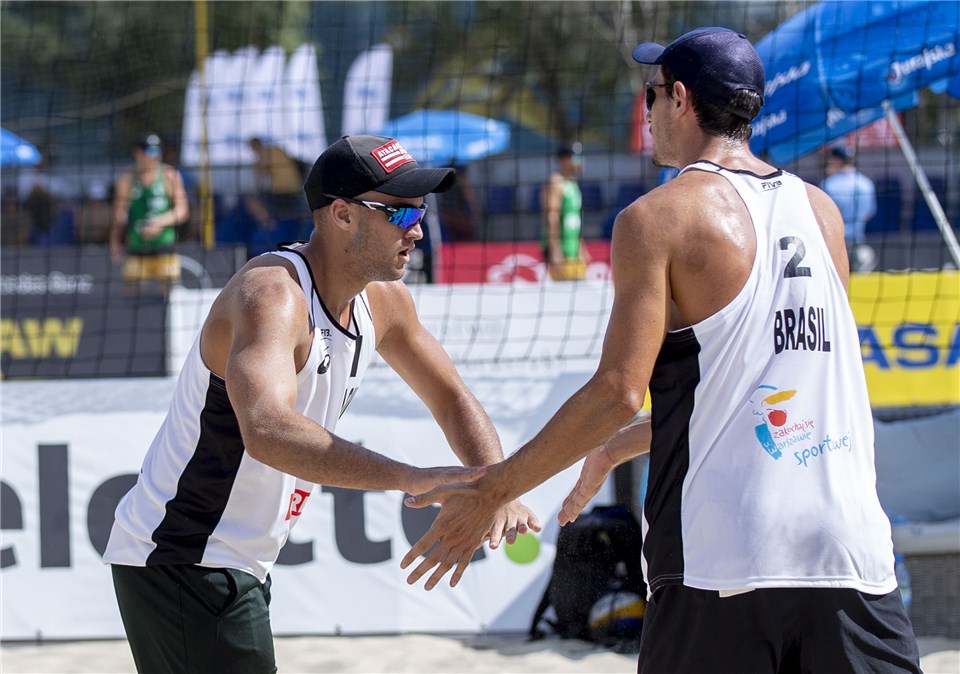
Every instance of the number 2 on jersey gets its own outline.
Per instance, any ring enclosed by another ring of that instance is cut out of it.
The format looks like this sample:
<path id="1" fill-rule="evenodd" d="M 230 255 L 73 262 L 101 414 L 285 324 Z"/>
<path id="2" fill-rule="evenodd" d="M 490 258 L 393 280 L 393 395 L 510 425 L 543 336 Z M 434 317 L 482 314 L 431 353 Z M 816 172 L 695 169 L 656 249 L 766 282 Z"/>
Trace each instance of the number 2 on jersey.
<path id="1" fill-rule="evenodd" d="M 806 254 L 804 242 L 798 237 L 794 236 L 787 236 L 779 239 L 779 244 L 780 250 L 786 250 L 793 245 L 795 253 L 787 263 L 784 272 L 784 278 L 805 277 L 809 277 L 812 275 L 809 267 L 800 266 L 799 264 Z"/>

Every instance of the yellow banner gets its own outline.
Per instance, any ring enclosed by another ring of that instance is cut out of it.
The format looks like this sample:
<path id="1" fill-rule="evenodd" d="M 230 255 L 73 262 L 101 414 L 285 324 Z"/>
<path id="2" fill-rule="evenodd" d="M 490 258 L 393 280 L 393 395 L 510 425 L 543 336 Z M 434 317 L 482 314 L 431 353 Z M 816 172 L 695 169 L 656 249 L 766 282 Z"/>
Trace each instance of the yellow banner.
<path id="1" fill-rule="evenodd" d="M 960 272 L 953 271 L 898 273 L 852 273 L 849 287 L 849 298 L 859 330 L 862 354 L 872 407 L 889 407 L 960 404 Z"/>

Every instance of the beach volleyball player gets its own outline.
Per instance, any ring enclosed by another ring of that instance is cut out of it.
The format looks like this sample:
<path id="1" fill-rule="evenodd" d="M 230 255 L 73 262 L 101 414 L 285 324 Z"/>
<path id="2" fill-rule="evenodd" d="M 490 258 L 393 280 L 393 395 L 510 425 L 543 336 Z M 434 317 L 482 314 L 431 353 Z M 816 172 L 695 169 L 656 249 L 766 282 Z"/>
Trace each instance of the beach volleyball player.
<path id="1" fill-rule="evenodd" d="M 271 570 L 290 531 L 302 515 L 315 483 L 365 490 L 399 490 L 417 494 L 441 483 L 475 477 L 478 468 L 416 468 L 335 436 L 336 423 L 351 401 L 376 350 L 428 406 L 457 457 L 470 467 L 491 464 L 504 458 L 495 429 L 441 347 L 419 322 L 410 292 L 400 280 L 416 242 L 422 237 L 423 195 L 450 189 L 456 178 L 453 169 L 421 168 L 396 139 L 358 134 L 338 140 L 318 158 L 303 186 L 314 218 L 310 240 L 250 260 L 229 282 L 216 299 L 178 378 L 170 410 L 148 451 L 136 484 L 120 503 L 104 557 L 111 566 L 122 619 L 139 672 L 276 672 L 269 612 Z M 492 547 L 539 526 L 535 516 L 516 500 L 499 509 L 486 533 Z"/>
<path id="2" fill-rule="evenodd" d="M 649 591 L 639 657 L 639 672 L 919 672 L 918 649 L 896 585 L 890 525 L 877 497 L 873 429 L 858 334 L 846 294 L 848 267 L 843 222 L 836 205 L 820 190 L 754 156 L 749 149 L 751 122 L 762 108 L 764 66 L 746 37 L 727 29 L 707 28 L 686 33 L 667 46 L 643 43 L 632 52 L 637 62 L 659 66 L 645 89 L 656 164 L 681 168 L 679 176 L 634 201 L 615 220 L 611 252 L 615 298 L 597 371 L 530 442 L 474 483 L 439 487 L 407 502 L 411 505 L 443 504 L 435 523 L 402 560 L 412 583 L 434 570 L 424 584 L 429 590 L 450 570 L 456 585 L 499 507 L 587 455 L 583 485 L 597 484 L 594 474 L 650 446 L 650 473 L 643 511 L 643 565 Z M 649 385 L 653 419 L 604 444 L 636 415 Z M 577 514 L 573 505 L 561 514 L 563 522 Z"/>

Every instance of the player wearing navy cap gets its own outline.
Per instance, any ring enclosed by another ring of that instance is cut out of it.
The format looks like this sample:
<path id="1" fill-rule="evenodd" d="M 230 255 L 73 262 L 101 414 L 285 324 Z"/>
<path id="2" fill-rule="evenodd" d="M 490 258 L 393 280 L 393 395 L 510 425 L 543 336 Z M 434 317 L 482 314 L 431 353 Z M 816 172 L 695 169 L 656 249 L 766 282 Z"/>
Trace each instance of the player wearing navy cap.
<path id="1" fill-rule="evenodd" d="M 436 567 L 425 584 L 429 590 L 452 568 L 451 584 L 457 583 L 497 507 L 586 456 L 580 479 L 561 510 L 560 524 L 574 520 L 613 466 L 649 449 L 650 473 L 643 511 L 643 560 L 649 592 L 639 658 L 639 672 L 919 672 L 918 649 L 897 589 L 890 526 L 877 498 L 873 428 L 857 330 L 846 295 L 848 271 L 841 214 L 826 193 L 755 157 L 748 148 L 752 122 L 763 104 L 764 73 L 755 49 L 744 36 L 724 28 L 702 28 L 684 35 L 667 46 L 643 43 L 632 52 L 637 62 L 660 66 L 645 89 L 656 165 L 682 168 L 679 176 L 635 200 L 615 220 L 611 251 L 615 296 L 597 372 L 530 442 L 468 487 L 441 486 L 407 504 L 443 504 L 434 525 L 401 561 L 404 569 L 426 552 L 408 578 L 413 583 Z M 622 430 L 640 409 L 649 386 L 653 418 Z"/>

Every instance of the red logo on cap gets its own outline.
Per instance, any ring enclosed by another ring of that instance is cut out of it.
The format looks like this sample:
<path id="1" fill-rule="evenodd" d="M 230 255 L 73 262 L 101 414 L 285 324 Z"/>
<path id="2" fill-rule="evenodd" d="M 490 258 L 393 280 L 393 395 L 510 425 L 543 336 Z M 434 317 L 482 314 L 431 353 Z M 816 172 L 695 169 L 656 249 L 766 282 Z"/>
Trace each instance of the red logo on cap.
<path id="1" fill-rule="evenodd" d="M 371 154 L 381 166 L 385 172 L 389 174 L 401 166 L 408 163 L 415 162 L 414 158 L 403 148 L 398 141 L 392 141 L 373 150 Z"/>

